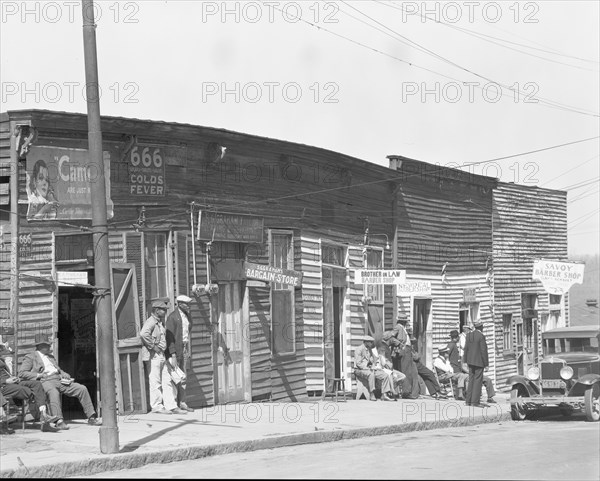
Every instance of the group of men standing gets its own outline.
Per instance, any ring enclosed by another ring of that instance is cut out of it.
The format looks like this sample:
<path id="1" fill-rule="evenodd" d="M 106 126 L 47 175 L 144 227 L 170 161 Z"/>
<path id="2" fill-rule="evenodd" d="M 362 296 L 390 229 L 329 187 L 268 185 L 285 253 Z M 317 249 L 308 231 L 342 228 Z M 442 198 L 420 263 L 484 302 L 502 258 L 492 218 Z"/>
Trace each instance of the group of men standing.
<path id="1" fill-rule="evenodd" d="M 150 408 L 152 413 L 165 414 L 184 414 L 195 411 L 186 404 L 186 374 L 189 362 L 191 350 L 191 332 L 192 322 L 190 314 L 191 298 L 185 295 L 179 295 L 176 299 L 177 307 L 165 320 L 168 304 L 164 301 L 154 301 L 151 306 L 151 315 L 145 322 L 139 334 L 143 344 L 142 353 L 142 359 L 145 363 L 148 374 Z"/>
<path id="2" fill-rule="evenodd" d="M 407 326 L 408 319 L 400 316 L 394 329 L 384 333 L 379 350 L 375 349 L 375 340 L 370 336 L 364 336 L 362 345 L 356 349 L 354 371 L 357 379 L 367 385 L 371 401 L 376 399 L 374 392 L 376 387 L 380 387 L 382 401 L 387 401 L 400 397 L 407 399 L 417 399 L 423 390 L 422 383 L 434 399 L 447 399 L 438 381 L 452 380 L 457 386 L 458 392 L 456 398 L 462 400 L 468 405 L 478 407 L 486 407 L 480 400 L 482 387 L 485 383 L 489 403 L 493 403 L 494 390 L 492 380 L 483 374 L 489 363 L 487 345 L 483 332 L 483 322 L 478 319 L 473 323 L 474 329 L 465 326 L 461 336 L 456 329 L 450 332 L 451 342 L 439 349 L 439 355 L 434 362 L 434 368 L 438 374 L 427 368 L 421 361 L 420 355 L 416 349 L 416 340 Z"/>

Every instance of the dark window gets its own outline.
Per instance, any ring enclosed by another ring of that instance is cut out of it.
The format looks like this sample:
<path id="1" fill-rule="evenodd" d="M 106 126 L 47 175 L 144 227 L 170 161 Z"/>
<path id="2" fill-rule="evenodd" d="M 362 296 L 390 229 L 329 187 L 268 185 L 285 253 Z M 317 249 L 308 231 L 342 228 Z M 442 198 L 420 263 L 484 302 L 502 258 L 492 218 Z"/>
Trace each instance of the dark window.
<path id="1" fill-rule="evenodd" d="M 294 286 L 272 283 L 271 299 L 272 303 L 271 309 L 272 323 L 272 353 L 277 356 L 291 354 L 295 353 L 295 324 L 294 301 Z M 271 266 L 287 270 L 292 270 L 294 265 L 293 258 L 293 234 L 288 231 L 272 231 L 270 240 Z"/>

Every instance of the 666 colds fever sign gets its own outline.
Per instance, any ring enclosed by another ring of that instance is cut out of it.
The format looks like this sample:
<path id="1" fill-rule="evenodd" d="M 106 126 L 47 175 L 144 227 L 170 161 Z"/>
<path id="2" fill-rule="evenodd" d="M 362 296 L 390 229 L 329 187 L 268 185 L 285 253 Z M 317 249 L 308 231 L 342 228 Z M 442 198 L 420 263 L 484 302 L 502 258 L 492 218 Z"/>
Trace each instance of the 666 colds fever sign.
<path id="1" fill-rule="evenodd" d="M 165 196 L 165 164 L 162 149 L 155 146 L 135 145 L 129 153 L 129 172 L 130 194 L 138 196 Z"/>

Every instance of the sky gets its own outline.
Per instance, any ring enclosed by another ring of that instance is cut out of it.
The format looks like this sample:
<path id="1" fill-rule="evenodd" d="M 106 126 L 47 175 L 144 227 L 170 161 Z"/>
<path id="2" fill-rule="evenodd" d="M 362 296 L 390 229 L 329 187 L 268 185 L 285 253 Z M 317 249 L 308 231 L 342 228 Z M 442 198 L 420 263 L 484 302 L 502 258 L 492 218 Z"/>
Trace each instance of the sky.
<path id="1" fill-rule="evenodd" d="M 568 191 L 569 256 L 599 253 L 599 35 L 600 1 L 461 1 L 457 2 L 387 1 L 250 1 L 246 2 L 196 1 L 95 1 L 95 14 L 102 115 L 169 121 L 220 128 L 326 148 L 381 165 L 389 165 L 386 156 L 394 154 L 499 178 L 503 181 Z M 0 110 L 43 109 L 86 113 L 81 5 L 75 1 L 39 2 L 1 1 L 0 34 Z"/>

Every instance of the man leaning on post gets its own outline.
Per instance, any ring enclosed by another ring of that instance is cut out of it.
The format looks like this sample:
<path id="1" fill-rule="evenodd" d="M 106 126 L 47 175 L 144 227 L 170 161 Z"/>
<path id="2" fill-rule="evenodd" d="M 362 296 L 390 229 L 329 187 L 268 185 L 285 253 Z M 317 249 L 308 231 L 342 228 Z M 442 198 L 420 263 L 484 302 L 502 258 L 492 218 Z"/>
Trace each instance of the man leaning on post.
<path id="1" fill-rule="evenodd" d="M 192 321 L 190 313 L 190 306 L 193 299 L 185 295 L 180 295 L 176 298 L 177 308 L 168 317 L 166 323 L 167 353 L 167 362 L 171 362 L 173 368 L 179 367 L 186 375 L 191 351 L 191 333 Z M 187 405 L 185 396 L 186 390 L 186 382 L 185 377 L 181 382 L 177 384 L 177 398 L 179 408 L 189 412 L 195 411 Z"/>

